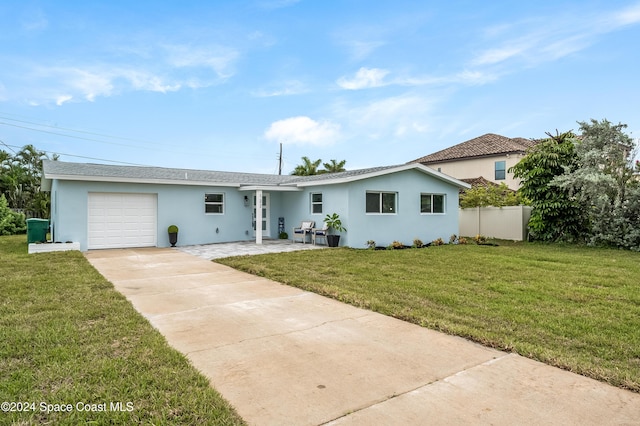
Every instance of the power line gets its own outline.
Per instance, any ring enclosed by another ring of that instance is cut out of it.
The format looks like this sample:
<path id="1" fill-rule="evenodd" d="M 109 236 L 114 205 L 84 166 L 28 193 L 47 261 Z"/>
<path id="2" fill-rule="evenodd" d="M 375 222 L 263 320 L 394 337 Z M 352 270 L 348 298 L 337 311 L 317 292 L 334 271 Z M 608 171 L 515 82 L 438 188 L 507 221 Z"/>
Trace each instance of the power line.
<path id="1" fill-rule="evenodd" d="M 127 144 L 112 142 L 84 137 L 71 135 L 60 133 L 39 129 L 32 128 L 15 124 L 0 122 L 0 124 L 19 128 L 41 132 L 54 135 L 67 137 L 71 138 L 103 143 L 122 146 L 131 147 L 131 145 Z"/>
<path id="2" fill-rule="evenodd" d="M 92 160 L 108 162 L 120 164 L 130 165 L 137 166 L 149 166 L 146 165 L 121 161 L 105 159 L 101 158 L 92 157 L 69 154 L 58 152 L 44 151 L 40 151 L 49 154 L 54 154 L 67 156 L 77 158 L 89 159 Z M 20 149 L 21 147 L 13 145 L 6 144 L 6 143 L 0 140 L 1 143 L 16 154 L 17 154 L 11 147 Z"/>
<path id="3" fill-rule="evenodd" d="M 6 144 L 4 141 L 0 140 L 0 144 L 1 143 L 5 146 L 15 154 L 17 154 L 16 151 L 13 150 L 10 145 Z"/>
<path id="4" fill-rule="evenodd" d="M 97 139 L 61 133 L 14 124 L 0 121 L 0 125 L 4 125 L 34 131 L 76 139 L 121 146 L 128 148 L 145 149 L 149 149 L 149 147 L 113 142 Z M 181 151 L 163 148 L 154 144 L 153 149 L 157 151 L 162 151 L 171 153 L 175 153 L 193 155 L 201 155 L 201 152 L 195 152 Z M 128 138 L 120 137 L 114 137 L 114 138 L 141 142 L 152 144 L 154 142 L 146 142 Z M 77 131 L 83 133 L 101 135 L 96 133 Z M 262 158 L 258 156 L 251 156 L 257 158 Z M 54 126 L 46 126 L 48 127 L 57 128 Z M 23 122 L 20 120 L 14 120 L 16 121 Z M 245 157 L 244 153 L 241 157 Z"/>
<path id="5" fill-rule="evenodd" d="M 126 140 L 136 142 L 141 142 L 147 144 L 155 144 L 155 142 L 147 141 L 131 138 L 119 136 L 115 136 L 101 133 L 87 131 L 70 128 L 62 127 L 55 125 L 41 124 L 33 121 L 21 120 L 4 116 L 1 112 L 0 119 L 6 120 L 43 127 L 56 129 L 91 135 L 99 136 L 104 137 L 116 139 Z M 40 131 L 39 129 L 35 129 L 27 127 L 22 127 L 27 129 L 36 131 Z"/>
<path id="6" fill-rule="evenodd" d="M 80 130 L 67 127 L 62 127 L 55 125 L 37 123 L 34 119 L 29 120 L 29 117 L 11 118 L 12 113 L 0 112 L 0 120 L 7 120 L 5 121 L 0 121 L 0 125 L 2 125 L 70 138 L 131 148 L 140 149 L 149 149 L 149 146 L 121 143 L 95 138 L 53 131 L 44 129 L 57 129 L 63 131 L 74 132 L 83 135 L 91 135 L 103 138 L 108 138 L 117 139 L 125 141 L 137 142 L 148 145 L 153 145 L 153 150 L 182 154 L 201 156 L 203 152 L 191 152 L 180 150 L 170 149 L 166 149 L 167 145 L 159 143 L 126 137 L 116 136 L 95 132 Z M 131 163 L 92 157 L 59 153 L 65 156 L 132 165 L 139 165 L 141 164 Z M 245 153 L 241 155 L 222 155 L 215 153 L 219 157 L 233 157 L 244 158 L 248 157 L 257 158 L 263 158 L 259 155 L 253 155 Z M 284 159 L 280 153 L 279 166 L 284 163 Z M 9 145 L 2 143 L 13 151 Z M 164 145 L 164 147 L 158 147 L 158 145 Z M 26 125 L 15 124 L 21 123 Z"/>

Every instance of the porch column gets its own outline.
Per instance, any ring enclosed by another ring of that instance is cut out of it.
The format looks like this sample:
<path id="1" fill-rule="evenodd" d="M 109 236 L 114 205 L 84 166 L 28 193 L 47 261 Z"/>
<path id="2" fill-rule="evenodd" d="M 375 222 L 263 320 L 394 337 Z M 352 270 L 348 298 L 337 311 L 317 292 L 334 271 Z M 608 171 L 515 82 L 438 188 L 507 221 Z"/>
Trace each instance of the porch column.
<path id="1" fill-rule="evenodd" d="M 257 189 L 255 194 L 256 198 L 256 207 L 255 205 L 256 211 L 255 213 L 256 217 L 256 239 L 255 244 L 262 244 L 262 213 L 263 215 L 262 208 L 263 210 L 262 200 L 263 194 L 261 189 Z"/>

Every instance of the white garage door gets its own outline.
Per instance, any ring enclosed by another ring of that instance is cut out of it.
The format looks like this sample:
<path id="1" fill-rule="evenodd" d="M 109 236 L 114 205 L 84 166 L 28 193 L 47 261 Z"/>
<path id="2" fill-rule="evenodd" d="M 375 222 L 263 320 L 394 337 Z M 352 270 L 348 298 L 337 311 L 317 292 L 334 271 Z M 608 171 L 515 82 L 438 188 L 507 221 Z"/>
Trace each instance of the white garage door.
<path id="1" fill-rule="evenodd" d="M 157 194 L 107 193 L 88 193 L 88 249 L 92 249 L 157 246 Z"/>

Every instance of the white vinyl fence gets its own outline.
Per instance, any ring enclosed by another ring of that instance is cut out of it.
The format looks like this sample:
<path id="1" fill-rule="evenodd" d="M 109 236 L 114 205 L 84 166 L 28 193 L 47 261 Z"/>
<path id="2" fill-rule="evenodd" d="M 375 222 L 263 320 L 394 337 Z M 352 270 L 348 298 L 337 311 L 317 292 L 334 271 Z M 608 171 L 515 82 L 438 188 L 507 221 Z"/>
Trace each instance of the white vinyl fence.
<path id="1" fill-rule="evenodd" d="M 532 206 L 519 206 L 495 207 L 482 207 L 459 209 L 459 232 L 461 236 L 474 236 L 479 234 L 491 238 L 519 241 L 527 240 L 528 234 L 527 229 L 527 225 L 531 215 Z"/>

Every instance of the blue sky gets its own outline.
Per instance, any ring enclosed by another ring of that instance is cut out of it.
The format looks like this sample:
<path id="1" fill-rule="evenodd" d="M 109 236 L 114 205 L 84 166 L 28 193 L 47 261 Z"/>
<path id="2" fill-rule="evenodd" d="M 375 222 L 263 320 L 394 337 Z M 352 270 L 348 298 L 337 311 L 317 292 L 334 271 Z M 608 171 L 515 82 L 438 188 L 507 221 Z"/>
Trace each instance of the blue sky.
<path id="1" fill-rule="evenodd" d="M 0 140 L 14 150 L 29 143 L 44 151 L 60 153 L 62 161 L 115 162 L 158 166 L 277 174 L 279 142 L 283 144 L 284 173 L 290 173 L 302 157 L 345 160 L 348 169 L 403 163 L 486 133 L 496 133 L 511 137 L 541 138 L 548 132 L 578 129 L 577 121 L 602 118 L 624 123 L 637 142 L 640 131 L 640 1 L 420 1 L 298 0 L 200 1 L 15 1 L 0 2 Z"/>

